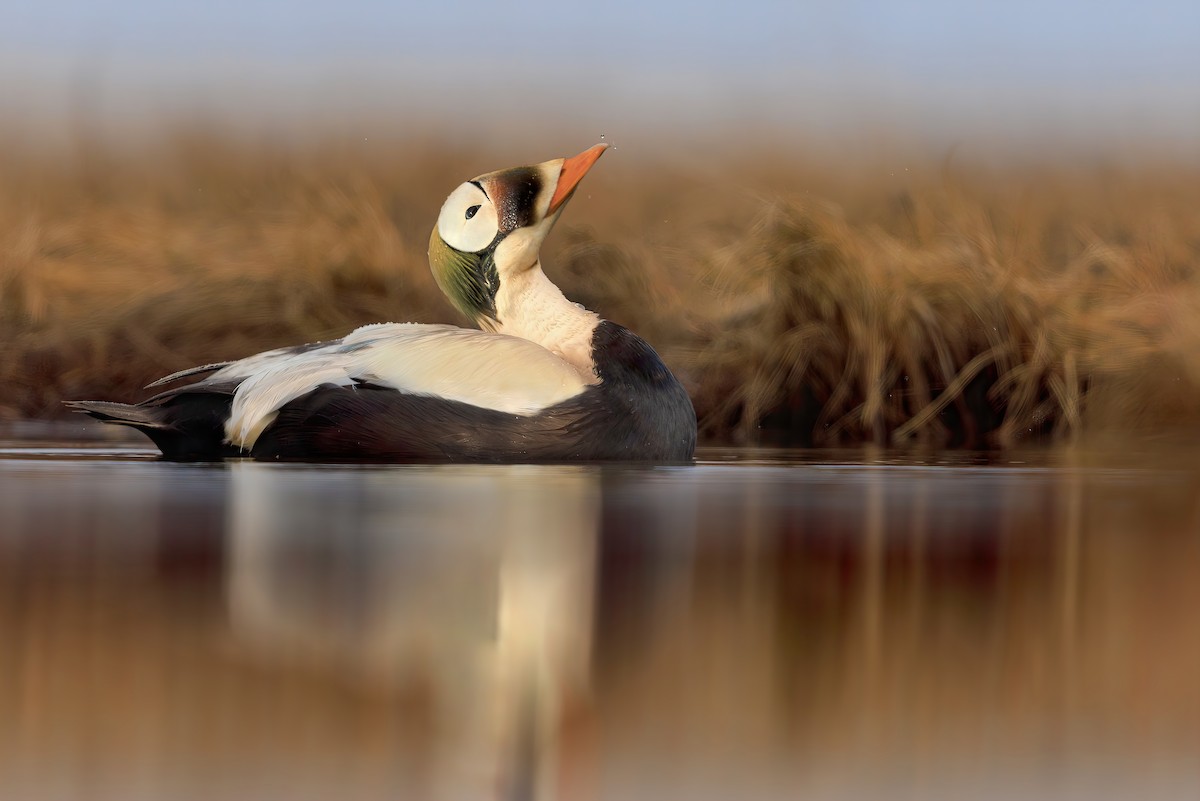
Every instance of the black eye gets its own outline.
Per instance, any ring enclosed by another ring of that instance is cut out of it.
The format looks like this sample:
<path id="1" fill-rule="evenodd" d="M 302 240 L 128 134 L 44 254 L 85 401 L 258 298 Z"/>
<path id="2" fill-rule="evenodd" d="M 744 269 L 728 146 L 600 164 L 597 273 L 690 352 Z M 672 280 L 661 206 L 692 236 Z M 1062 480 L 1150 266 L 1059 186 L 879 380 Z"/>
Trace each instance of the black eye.
<path id="1" fill-rule="evenodd" d="M 469 207 L 466 211 L 465 216 L 467 220 L 472 219 L 481 207 L 481 205 L 474 205 Z"/>

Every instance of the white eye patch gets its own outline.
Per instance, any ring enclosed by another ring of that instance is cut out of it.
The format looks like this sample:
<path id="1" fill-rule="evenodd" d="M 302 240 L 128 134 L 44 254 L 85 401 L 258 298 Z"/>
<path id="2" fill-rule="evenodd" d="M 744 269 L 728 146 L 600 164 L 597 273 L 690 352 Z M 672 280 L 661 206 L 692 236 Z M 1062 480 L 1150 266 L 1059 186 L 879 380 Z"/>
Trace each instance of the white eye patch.
<path id="1" fill-rule="evenodd" d="M 455 189 L 446 200 L 439 215 L 437 225 L 438 232 L 444 242 L 456 250 L 473 253 L 483 250 L 494 240 L 498 231 L 498 222 L 496 209 L 480 187 L 468 181 Z"/>

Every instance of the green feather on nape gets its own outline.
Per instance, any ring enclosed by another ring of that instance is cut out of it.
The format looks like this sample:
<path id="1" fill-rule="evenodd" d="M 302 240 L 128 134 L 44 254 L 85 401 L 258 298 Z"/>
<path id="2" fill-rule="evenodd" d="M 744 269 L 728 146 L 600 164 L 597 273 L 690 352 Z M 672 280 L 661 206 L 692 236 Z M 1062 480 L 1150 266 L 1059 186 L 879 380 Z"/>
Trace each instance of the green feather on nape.
<path id="1" fill-rule="evenodd" d="M 435 227 L 431 234 L 428 253 L 429 262 L 436 283 L 452 304 L 470 319 L 477 320 L 482 317 L 496 321 L 495 297 L 499 282 L 494 260 L 495 243 L 483 251 L 476 253 L 468 253 L 457 250 L 446 244 Z"/>

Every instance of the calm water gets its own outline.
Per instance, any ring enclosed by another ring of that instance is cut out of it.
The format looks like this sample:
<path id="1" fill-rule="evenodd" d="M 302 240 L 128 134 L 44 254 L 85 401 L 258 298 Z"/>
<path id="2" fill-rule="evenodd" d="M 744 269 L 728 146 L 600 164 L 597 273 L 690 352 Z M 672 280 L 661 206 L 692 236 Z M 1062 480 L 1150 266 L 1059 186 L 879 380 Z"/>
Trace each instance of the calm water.
<path id="1" fill-rule="evenodd" d="M 69 447 L 12 443 L 0 449 L 0 799 L 613 799 L 1200 799 L 1200 476 L 1184 461 L 1117 466 L 1064 455 L 1039 457 L 1036 464 L 913 464 L 861 454 L 710 453 L 693 468 L 499 467 L 326 467 L 253 464 L 169 465 L 124 444 Z"/>

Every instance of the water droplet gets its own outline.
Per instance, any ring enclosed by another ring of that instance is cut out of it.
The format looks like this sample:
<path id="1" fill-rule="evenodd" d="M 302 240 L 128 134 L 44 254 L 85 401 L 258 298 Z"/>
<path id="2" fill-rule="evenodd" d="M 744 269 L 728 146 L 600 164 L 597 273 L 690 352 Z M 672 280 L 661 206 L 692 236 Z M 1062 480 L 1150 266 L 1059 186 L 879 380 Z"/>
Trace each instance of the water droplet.
<path id="1" fill-rule="evenodd" d="M 600 138 L 602 141 L 606 138 L 604 134 L 602 134 L 601 133 Z"/>

